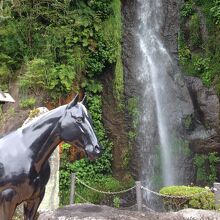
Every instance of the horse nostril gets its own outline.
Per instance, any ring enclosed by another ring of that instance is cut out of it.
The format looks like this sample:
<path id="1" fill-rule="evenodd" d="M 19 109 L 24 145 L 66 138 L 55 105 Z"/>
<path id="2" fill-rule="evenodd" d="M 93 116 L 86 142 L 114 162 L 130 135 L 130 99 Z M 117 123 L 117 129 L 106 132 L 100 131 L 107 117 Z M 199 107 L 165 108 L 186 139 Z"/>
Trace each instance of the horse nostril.
<path id="1" fill-rule="evenodd" d="M 100 148 L 97 144 L 95 147 L 95 151 L 98 155 L 99 154 L 101 153 Z"/>

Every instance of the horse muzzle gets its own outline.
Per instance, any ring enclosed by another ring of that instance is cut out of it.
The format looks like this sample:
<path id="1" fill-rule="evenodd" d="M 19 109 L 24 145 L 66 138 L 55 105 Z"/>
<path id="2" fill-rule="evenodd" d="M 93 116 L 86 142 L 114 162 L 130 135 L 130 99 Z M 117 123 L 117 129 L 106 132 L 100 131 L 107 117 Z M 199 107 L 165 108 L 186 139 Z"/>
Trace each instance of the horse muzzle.
<path id="1" fill-rule="evenodd" d="M 85 150 L 87 156 L 90 161 L 92 161 L 96 159 L 101 156 L 101 149 L 99 145 L 94 146 L 92 145 L 86 145 Z"/>

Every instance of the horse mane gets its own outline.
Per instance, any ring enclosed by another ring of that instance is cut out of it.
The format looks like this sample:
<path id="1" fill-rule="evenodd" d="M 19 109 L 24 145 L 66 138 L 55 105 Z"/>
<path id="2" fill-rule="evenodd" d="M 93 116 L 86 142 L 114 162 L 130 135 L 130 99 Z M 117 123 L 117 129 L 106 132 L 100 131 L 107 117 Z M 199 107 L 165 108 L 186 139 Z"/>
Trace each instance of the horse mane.
<path id="1" fill-rule="evenodd" d="M 49 112 L 46 112 L 36 117 L 35 117 L 31 120 L 26 123 L 24 121 L 24 125 L 23 123 L 22 128 L 28 127 L 29 126 L 33 124 L 40 119 L 49 113 L 51 111 L 47 111 Z"/>

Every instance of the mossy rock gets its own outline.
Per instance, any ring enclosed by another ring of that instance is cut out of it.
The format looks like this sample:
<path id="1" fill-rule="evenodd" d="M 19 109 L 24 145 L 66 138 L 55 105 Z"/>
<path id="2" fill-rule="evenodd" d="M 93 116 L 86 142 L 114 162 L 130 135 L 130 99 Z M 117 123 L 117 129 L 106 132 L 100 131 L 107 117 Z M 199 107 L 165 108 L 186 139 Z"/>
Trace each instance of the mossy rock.
<path id="1" fill-rule="evenodd" d="M 204 188 L 195 186 L 166 186 L 168 187 L 163 187 L 160 191 L 161 194 L 169 196 L 173 196 L 172 198 L 170 197 L 165 197 L 163 198 L 164 206 L 166 210 L 178 210 L 184 208 L 206 209 L 210 210 L 215 209 L 214 198 L 214 193 L 211 192 L 208 188 Z"/>
<path id="2" fill-rule="evenodd" d="M 193 130 L 193 115 L 186 115 L 183 119 L 183 125 L 185 129 L 189 131 Z"/>

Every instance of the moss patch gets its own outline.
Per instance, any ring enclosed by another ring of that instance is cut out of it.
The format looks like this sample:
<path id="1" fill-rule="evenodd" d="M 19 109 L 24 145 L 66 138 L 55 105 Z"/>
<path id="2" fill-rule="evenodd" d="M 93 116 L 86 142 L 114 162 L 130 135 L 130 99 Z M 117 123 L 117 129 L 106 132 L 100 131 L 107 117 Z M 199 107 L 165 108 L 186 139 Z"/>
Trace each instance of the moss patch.
<path id="1" fill-rule="evenodd" d="M 163 199 L 165 207 L 168 210 L 178 210 L 183 208 L 187 208 L 208 209 L 215 209 L 214 200 L 214 193 L 212 193 L 209 189 L 195 186 L 194 187 L 188 186 L 169 186 L 167 187 L 163 187 L 160 191 L 161 194 L 171 196 L 175 196 L 170 198 L 166 197 Z M 178 196 L 180 197 L 182 198 L 178 198 Z M 174 197 L 177 196 L 176 198 Z"/>

